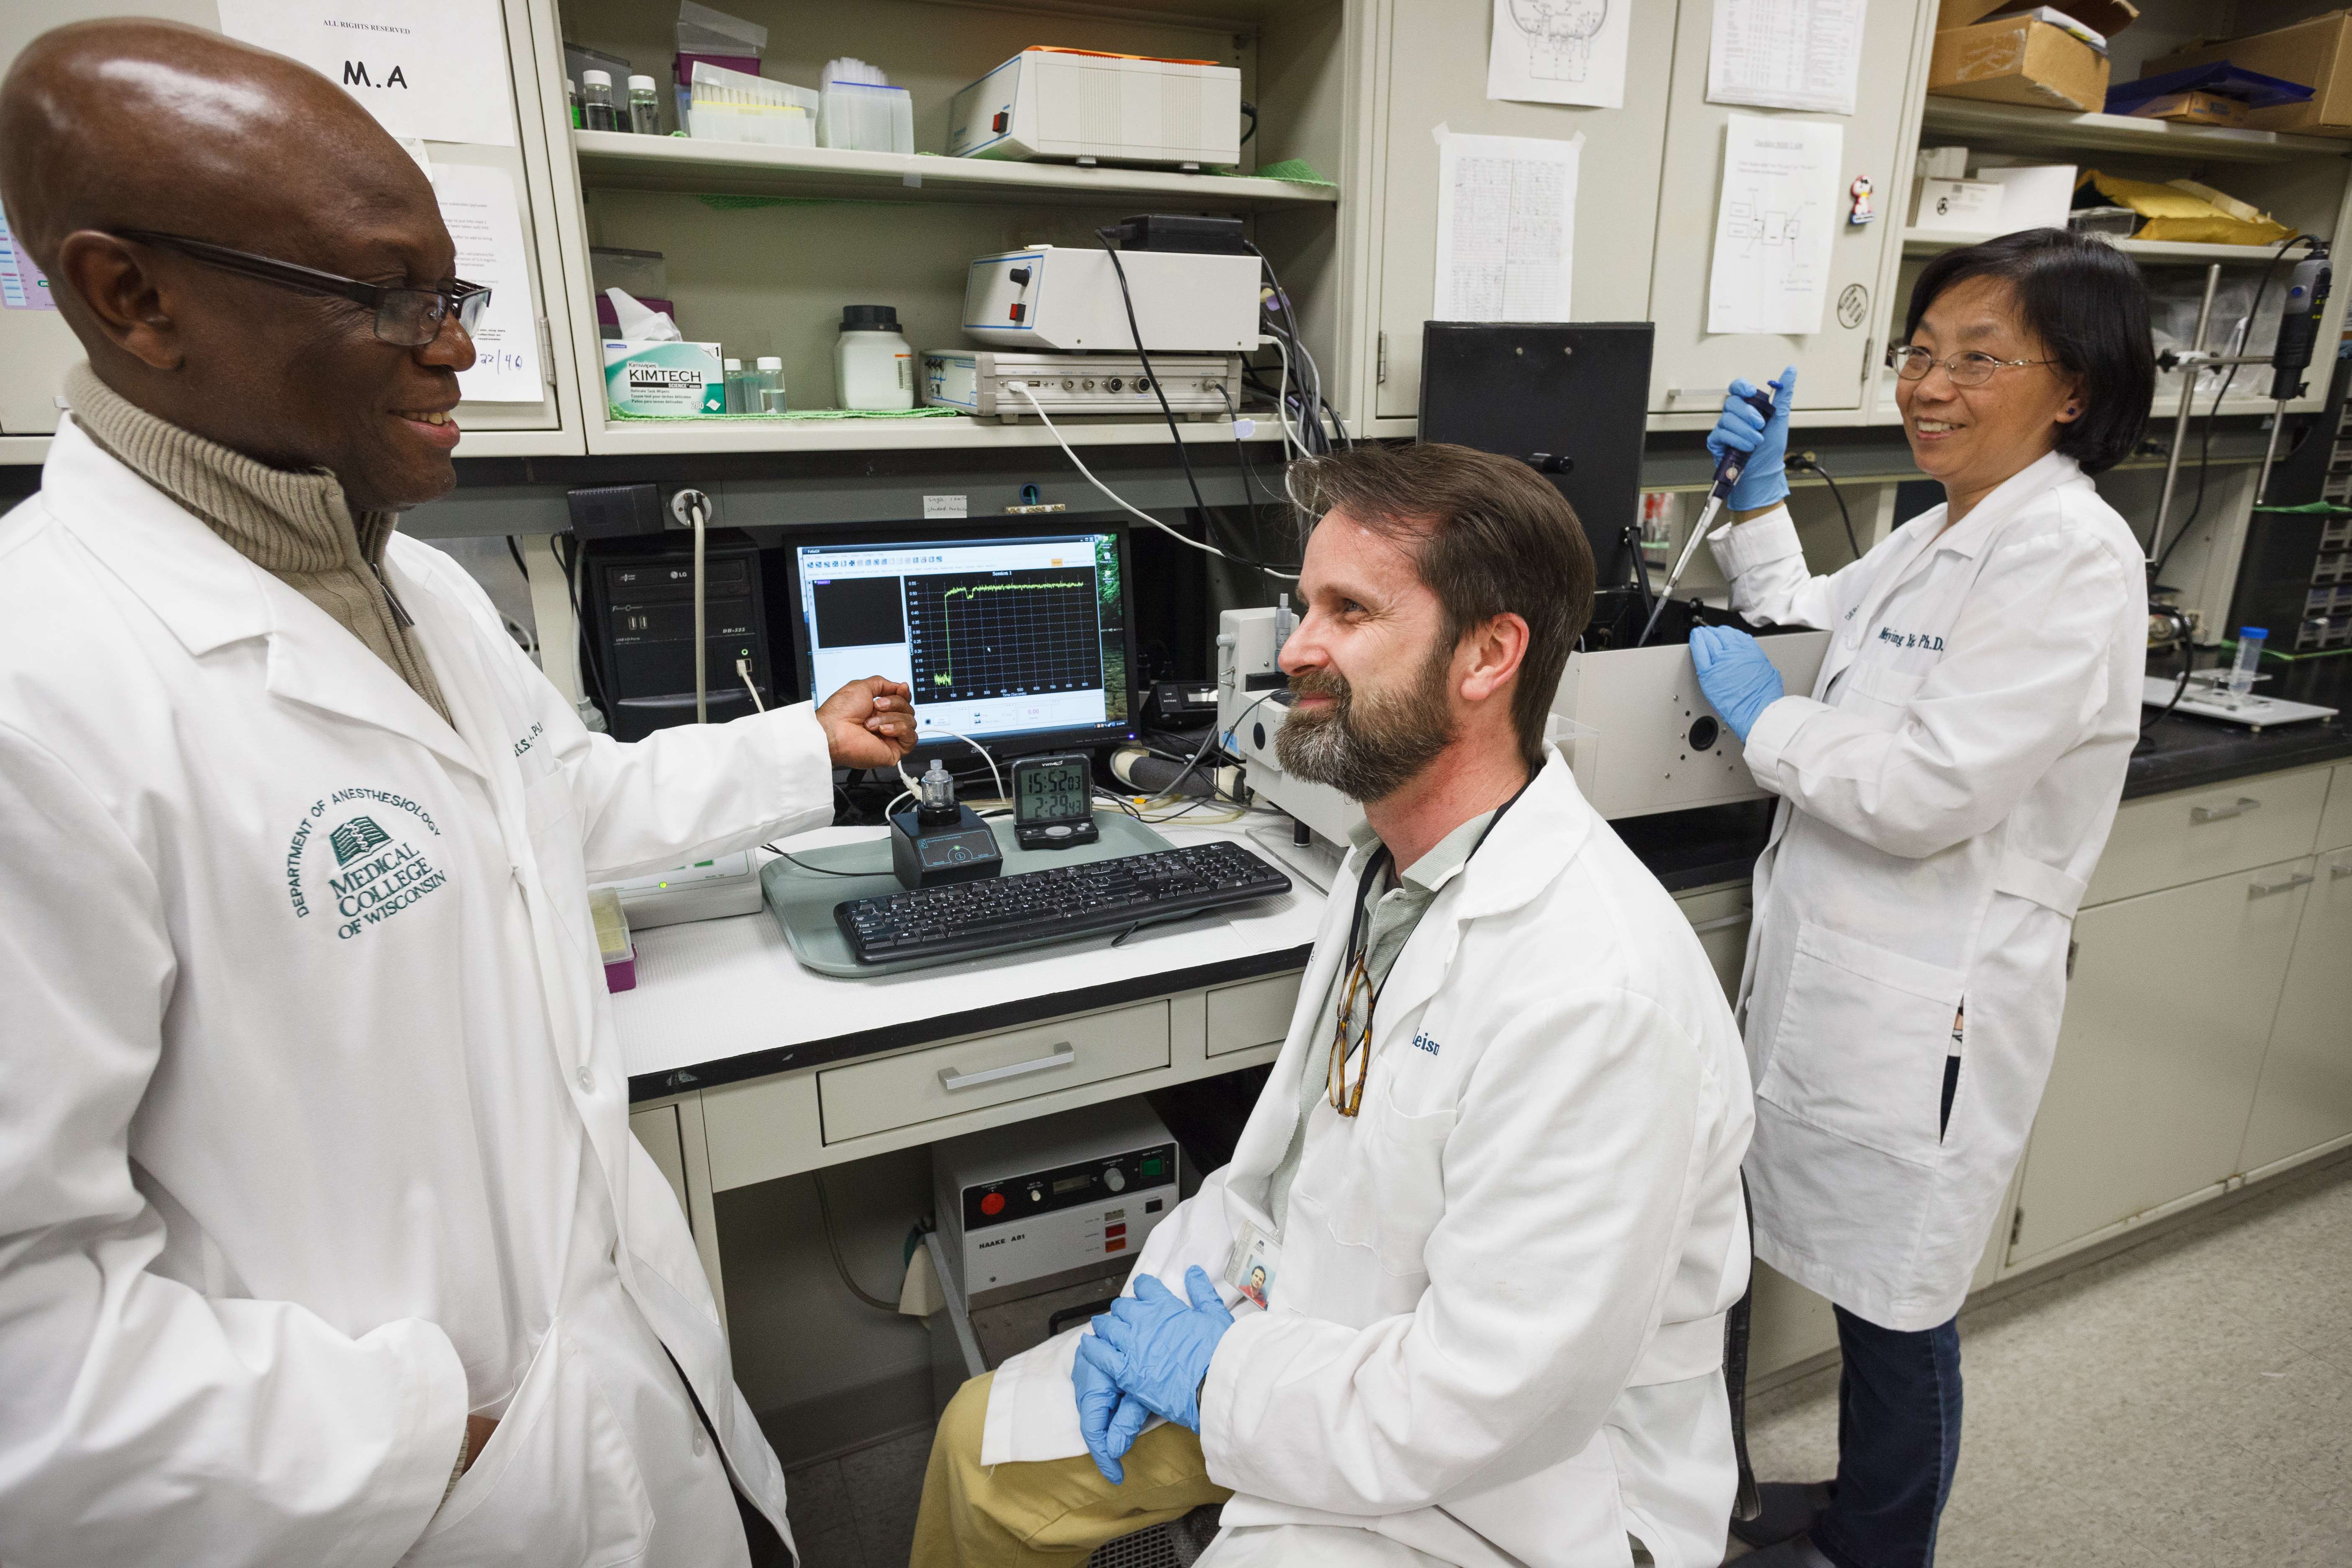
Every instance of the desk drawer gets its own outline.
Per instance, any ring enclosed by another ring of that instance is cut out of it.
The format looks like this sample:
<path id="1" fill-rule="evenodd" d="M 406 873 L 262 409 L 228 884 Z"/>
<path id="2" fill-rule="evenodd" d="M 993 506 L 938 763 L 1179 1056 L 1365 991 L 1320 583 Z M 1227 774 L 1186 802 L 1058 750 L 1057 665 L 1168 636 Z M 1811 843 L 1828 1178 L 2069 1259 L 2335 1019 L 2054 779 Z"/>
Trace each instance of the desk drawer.
<path id="1" fill-rule="evenodd" d="M 819 1072 L 817 1088 L 824 1138 L 828 1144 L 1125 1075 L 1168 1068 L 1171 1063 L 1170 1009 L 1166 1001 L 1154 1002 Z"/>
<path id="2" fill-rule="evenodd" d="M 2352 845 L 2352 762 L 2336 765 L 2330 773 L 2331 782 L 2316 847 L 2323 852 Z"/>
<path id="3" fill-rule="evenodd" d="M 2242 778 L 2204 789 L 2180 792 L 2128 803 L 2122 806 L 2084 903 L 2093 905 L 2262 867 L 2313 852 L 2328 787 L 2328 769 L 2308 769 Z"/>
<path id="4" fill-rule="evenodd" d="M 1213 990 L 1206 996 L 1206 1055 L 1211 1057 L 1285 1041 L 1299 994 L 1301 974 L 1280 975 Z"/>

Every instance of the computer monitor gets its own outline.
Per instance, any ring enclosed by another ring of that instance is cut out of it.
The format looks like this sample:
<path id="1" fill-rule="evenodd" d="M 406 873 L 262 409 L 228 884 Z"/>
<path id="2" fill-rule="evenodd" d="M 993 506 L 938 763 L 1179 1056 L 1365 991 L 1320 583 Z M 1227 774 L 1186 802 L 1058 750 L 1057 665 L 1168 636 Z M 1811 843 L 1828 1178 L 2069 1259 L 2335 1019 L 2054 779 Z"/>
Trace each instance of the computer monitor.
<path id="1" fill-rule="evenodd" d="M 1001 524 L 988 530 L 864 532 L 789 544 L 801 660 L 808 696 L 820 703 L 846 681 L 878 673 L 911 687 L 925 753 L 961 745 L 950 731 L 1003 755 L 1129 740 L 1135 735 L 1124 531 L 1110 525 L 1061 532 L 1016 531 Z"/>

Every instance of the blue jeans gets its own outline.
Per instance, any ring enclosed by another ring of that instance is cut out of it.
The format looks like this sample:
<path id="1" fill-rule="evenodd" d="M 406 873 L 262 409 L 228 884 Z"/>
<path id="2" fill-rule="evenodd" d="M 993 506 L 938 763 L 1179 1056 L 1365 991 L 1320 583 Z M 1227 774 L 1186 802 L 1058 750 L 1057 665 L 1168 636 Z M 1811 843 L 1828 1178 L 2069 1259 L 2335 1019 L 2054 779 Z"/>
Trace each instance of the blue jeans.
<path id="1" fill-rule="evenodd" d="M 1931 1568 L 1938 1523 L 1952 1486 L 1961 1435 L 1962 1389 L 1956 1320 L 1926 1331 L 1899 1331 L 1874 1324 L 1840 1308 L 1834 1308 L 1843 1360 L 1839 1403 L 1839 1461 L 1833 1500 L 1811 1530 L 1814 1544 L 1840 1568 Z"/>

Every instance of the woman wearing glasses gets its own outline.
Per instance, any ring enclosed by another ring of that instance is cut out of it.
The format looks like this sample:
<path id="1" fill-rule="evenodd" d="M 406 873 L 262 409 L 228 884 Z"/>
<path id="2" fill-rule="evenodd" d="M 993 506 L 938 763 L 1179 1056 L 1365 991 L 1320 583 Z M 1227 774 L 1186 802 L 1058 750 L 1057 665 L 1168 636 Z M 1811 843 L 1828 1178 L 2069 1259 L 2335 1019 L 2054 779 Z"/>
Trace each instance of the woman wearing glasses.
<path id="1" fill-rule="evenodd" d="M 2133 449 L 2153 392 L 2146 292 L 2133 261 L 2102 242 L 2038 228 L 1938 256 L 1920 274 L 1890 363 L 1914 460 L 1948 498 L 1833 575 L 1811 574 L 1781 499 L 1793 371 L 1779 379 L 1769 421 L 1733 391 L 1708 446 L 1752 455 L 1730 501 L 1738 523 L 1714 542 L 1738 610 L 1752 622 L 1825 627 L 1834 634 L 1811 694 L 1784 694 L 1778 673 L 1744 632 L 1700 628 L 1691 648 L 1706 697 L 1741 738 L 1756 781 L 1782 799 L 1755 876 L 1755 916 L 1740 995 L 1759 1117 L 1748 1163 L 1758 1257 L 1834 1303 L 1843 1356 L 1838 1475 L 1832 1483 L 1766 1485 L 1764 1517 L 1734 1526 L 1767 1563 L 1906 1568 L 1928 1564 L 1958 1457 L 1961 1394 L 1955 1321 L 2042 1092 L 2059 1028 L 2071 919 L 2110 829 L 2137 727 L 2145 656 L 2145 581 L 2137 541 L 2089 479 Z"/>

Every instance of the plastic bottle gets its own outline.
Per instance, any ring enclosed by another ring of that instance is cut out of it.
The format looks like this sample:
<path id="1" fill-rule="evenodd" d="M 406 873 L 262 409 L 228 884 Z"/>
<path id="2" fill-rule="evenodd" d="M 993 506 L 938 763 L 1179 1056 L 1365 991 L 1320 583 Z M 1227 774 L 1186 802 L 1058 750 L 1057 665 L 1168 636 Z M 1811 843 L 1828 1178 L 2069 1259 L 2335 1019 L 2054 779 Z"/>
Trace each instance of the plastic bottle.
<path id="1" fill-rule="evenodd" d="M 835 356 L 836 380 L 841 407 L 846 410 L 886 411 L 910 409 L 916 405 L 912 348 L 900 331 L 895 307 L 887 305 L 853 305 L 845 307 Z"/>
<path id="2" fill-rule="evenodd" d="M 781 356 L 761 356 L 757 359 L 753 372 L 746 378 L 745 388 L 746 412 L 755 414 L 780 414 L 786 411 L 786 390 Z"/>
<path id="3" fill-rule="evenodd" d="M 583 126 L 586 130 L 611 132 L 620 128 L 618 115 L 614 102 L 611 78 L 608 72 L 591 68 L 581 72 L 581 89 Z"/>
<path id="4" fill-rule="evenodd" d="M 583 122 L 578 88 L 577 84 L 567 77 L 566 81 L 567 110 L 570 125 L 574 129 L 582 129 Z"/>
<path id="5" fill-rule="evenodd" d="M 2252 692 L 2256 681 L 2257 668 L 2268 636 L 2266 628 L 2242 626 L 2239 632 L 2235 659 L 2227 681 L 2227 688 L 2233 700 L 2242 700 Z"/>
<path id="6" fill-rule="evenodd" d="M 660 116 L 657 86 L 654 78 L 645 75 L 633 75 L 628 78 L 628 129 L 635 134 L 660 135 Z"/>
<path id="7" fill-rule="evenodd" d="M 745 391 L 746 376 L 741 360 L 738 358 L 726 358 L 722 363 L 725 394 L 725 413 L 739 414 L 747 412 Z"/>

